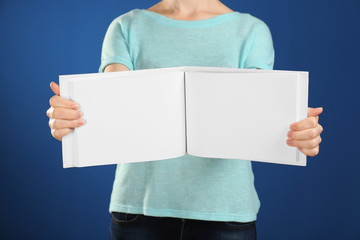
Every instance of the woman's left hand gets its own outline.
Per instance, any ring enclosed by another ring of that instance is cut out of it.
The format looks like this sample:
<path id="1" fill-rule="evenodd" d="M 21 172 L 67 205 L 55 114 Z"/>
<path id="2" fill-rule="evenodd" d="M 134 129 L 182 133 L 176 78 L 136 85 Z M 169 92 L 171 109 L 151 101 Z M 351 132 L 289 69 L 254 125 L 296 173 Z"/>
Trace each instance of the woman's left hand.
<path id="1" fill-rule="evenodd" d="M 316 108 L 312 108 L 308 107 L 308 117 L 301 121 L 292 123 L 290 126 L 290 130 L 287 134 L 288 138 L 286 143 L 290 146 L 296 147 L 303 153 L 308 156 L 316 156 L 319 152 L 319 145 L 322 140 L 321 139 L 320 135 L 324 128 L 318 123 L 319 117 L 318 115 L 322 113 L 323 109 L 322 107 Z"/>

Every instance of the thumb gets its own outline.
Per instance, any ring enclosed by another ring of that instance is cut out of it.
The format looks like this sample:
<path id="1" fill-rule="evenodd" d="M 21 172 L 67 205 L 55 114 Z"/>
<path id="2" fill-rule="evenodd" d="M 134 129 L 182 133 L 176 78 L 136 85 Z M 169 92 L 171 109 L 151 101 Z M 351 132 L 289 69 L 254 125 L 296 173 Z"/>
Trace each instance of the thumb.
<path id="1" fill-rule="evenodd" d="M 323 108 L 321 107 L 316 108 L 312 108 L 308 107 L 308 117 L 315 117 L 319 115 L 323 112 Z"/>
<path id="2" fill-rule="evenodd" d="M 54 82 L 51 82 L 50 85 L 50 87 L 55 94 L 59 96 L 60 96 L 60 92 L 59 85 Z"/>

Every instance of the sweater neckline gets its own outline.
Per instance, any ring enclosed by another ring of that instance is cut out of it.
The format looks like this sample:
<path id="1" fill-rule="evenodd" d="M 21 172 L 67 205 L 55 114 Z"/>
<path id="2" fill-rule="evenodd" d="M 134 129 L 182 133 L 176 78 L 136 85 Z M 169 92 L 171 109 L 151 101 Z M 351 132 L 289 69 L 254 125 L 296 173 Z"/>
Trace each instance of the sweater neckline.
<path id="1" fill-rule="evenodd" d="M 155 20 L 164 24 L 175 26 L 184 27 L 192 27 L 209 26 L 217 24 L 225 21 L 233 17 L 238 14 L 240 13 L 236 11 L 225 13 L 211 18 L 200 20 L 178 20 L 170 18 L 155 12 L 144 9 L 135 9 L 135 10 L 152 18 Z"/>

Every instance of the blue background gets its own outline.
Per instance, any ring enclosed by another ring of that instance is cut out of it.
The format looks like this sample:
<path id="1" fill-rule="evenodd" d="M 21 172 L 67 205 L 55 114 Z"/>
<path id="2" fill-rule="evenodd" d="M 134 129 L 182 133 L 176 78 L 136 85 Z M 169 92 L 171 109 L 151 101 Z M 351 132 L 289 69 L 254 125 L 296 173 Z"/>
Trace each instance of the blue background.
<path id="1" fill-rule="evenodd" d="M 61 142 L 51 137 L 46 111 L 49 107 L 49 99 L 53 94 L 49 86 L 50 81 L 58 81 L 58 75 L 97 72 L 100 62 L 101 46 L 107 27 L 114 18 L 135 8 L 148 8 L 157 1 L 116 1 L 112 0 L 94 1 L 89 0 L 59 1 L 18 1 L 0 0 L 0 124 L 1 128 L 0 161 L 1 168 L 0 181 L 0 212 L 1 218 L 0 239 L 108 239 L 110 220 L 108 209 L 116 165 L 67 169 L 62 168 Z M 272 33 L 276 57 L 274 69 L 287 70 L 303 70 L 310 71 L 309 107 L 323 106 L 324 111 L 320 116 L 320 123 L 324 128 L 319 156 L 308 158 L 308 167 L 300 167 L 261 163 L 253 163 L 257 190 L 262 203 L 257 223 L 259 239 L 271 240 L 324 239 L 360 239 L 360 227 L 359 134 L 359 110 L 360 20 L 360 0 L 328 1 L 251 0 L 233 1 L 225 0 L 224 4 L 237 11 L 250 13 L 266 22 Z"/>

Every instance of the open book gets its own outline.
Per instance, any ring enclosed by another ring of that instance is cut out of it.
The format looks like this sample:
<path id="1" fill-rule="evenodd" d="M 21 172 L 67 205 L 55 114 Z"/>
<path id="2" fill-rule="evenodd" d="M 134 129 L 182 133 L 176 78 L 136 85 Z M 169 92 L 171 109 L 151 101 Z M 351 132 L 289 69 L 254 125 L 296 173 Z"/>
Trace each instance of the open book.
<path id="1" fill-rule="evenodd" d="M 305 166 L 307 157 L 297 149 L 286 144 L 287 134 L 291 123 L 307 118 L 308 92 L 308 72 L 300 71 L 267 70 L 212 67 L 182 66 L 174 67 L 115 72 L 63 75 L 59 76 L 61 97 L 77 102 L 86 122 L 83 126 L 76 128 L 62 139 L 63 160 L 63 168 L 162 160 L 179 157 L 187 154 L 200 157 L 236 159 Z"/>

